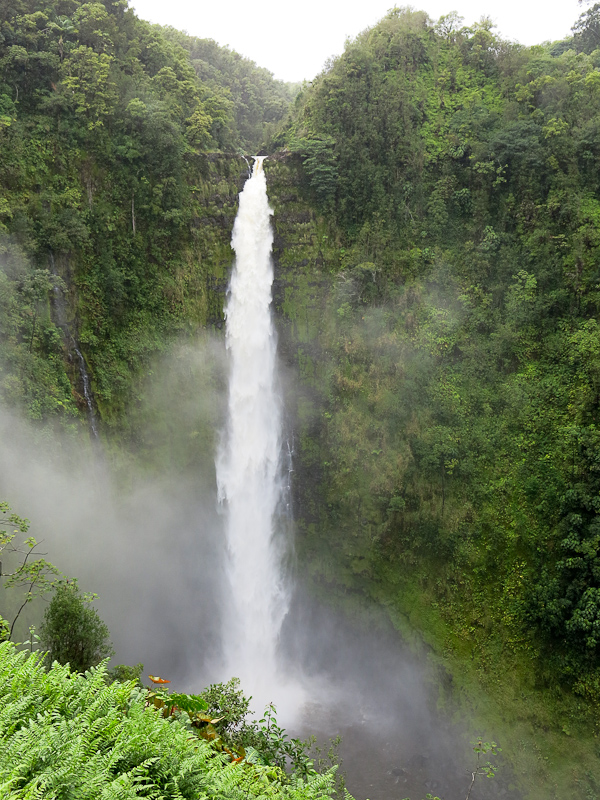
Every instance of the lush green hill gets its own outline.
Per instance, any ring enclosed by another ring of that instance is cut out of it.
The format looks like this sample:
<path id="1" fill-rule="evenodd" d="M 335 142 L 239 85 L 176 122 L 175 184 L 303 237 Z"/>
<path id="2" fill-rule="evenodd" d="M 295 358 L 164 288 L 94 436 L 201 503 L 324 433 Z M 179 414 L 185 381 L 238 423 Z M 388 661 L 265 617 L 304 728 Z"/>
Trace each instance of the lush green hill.
<path id="1" fill-rule="evenodd" d="M 76 347 L 84 357 L 102 436 L 117 427 L 146 458 L 154 443 L 144 437 L 144 397 L 137 378 L 173 335 L 221 324 L 236 196 L 247 170 L 236 151 L 268 140 L 272 155 L 266 166 L 275 217 L 276 302 L 282 357 L 298 371 L 294 408 L 297 450 L 295 496 L 302 559 L 325 591 L 383 603 L 398 626 L 416 625 L 452 670 L 467 699 L 482 685 L 514 728 L 512 757 L 528 785 L 545 796 L 593 796 L 598 754 L 594 739 L 600 695 L 600 469 L 597 419 L 600 396 L 599 292 L 600 286 L 600 51 L 596 49 L 596 5 L 582 17 L 571 40 L 530 49 L 504 42 L 485 21 L 468 29 L 452 14 L 434 23 L 422 12 L 396 9 L 354 41 L 289 107 L 295 89 L 273 81 L 269 73 L 214 43 L 144 24 L 122 4 L 14 0 L 0 10 L 0 398 L 43 422 L 70 425 L 85 416 L 86 404 Z M 545 731 L 539 754 L 531 744 L 530 727 Z M 161 444 L 166 453 L 173 439 L 167 426 Z M 205 449 L 215 431 L 197 438 Z"/>
<path id="2" fill-rule="evenodd" d="M 299 97 L 293 122 L 277 140 L 303 161 L 304 189 L 330 221 L 339 265 L 327 297 L 327 311 L 300 360 L 313 394 L 300 442 L 308 482 L 298 492 L 305 555 L 321 585 L 374 598 L 403 626 L 407 616 L 454 665 L 465 662 L 516 721 L 526 697 L 532 719 L 555 735 L 550 762 L 556 766 L 566 731 L 585 736 L 595 730 L 600 676 L 600 478 L 598 465 L 599 243 L 600 51 L 586 52 L 581 30 L 572 42 L 528 49 L 501 41 L 486 22 L 466 29 L 451 15 L 434 24 L 421 12 L 396 10 L 363 34 Z M 579 753 L 579 780 L 591 768 L 583 751 Z"/>
<path id="3" fill-rule="evenodd" d="M 21 0 L 4 4 L 0 13 L 0 157 L 1 355 L 0 394 L 7 403 L 25 404 L 31 417 L 71 419 L 86 408 L 77 349 L 83 354 L 91 379 L 93 403 L 104 425 L 118 424 L 132 391 L 132 379 L 175 331 L 204 324 L 220 316 L 221 298 L 210 290 L 215 280 L 222 279 L 230 262 L 229 247 L 221 229 L 231 227 L 237 190 L 246 168 L 241 159 L 222 160 L 216 172 L 209 154 L 256 146 L 263 125 L 281 118 L 293 91 L 233 52 L 142 22 L 121 2 L 92 3 Z"/>
<path id="4" fill-rule="evenodd" d="M 323 434 L 327 465 L 326 502 L 332 537 L 341 536 L 356 573 L 367 573 L 381 563 L 427 564 L 441 604 L 466 603 L 472 610 L 475 640 L 509 626 L 515 649 L 541 649 L 554 674 L 581 682 L 584 674 L 594 675 L 600 646 L 600 610 L 598 606 L 596 429 L 598 357 L 598 263 L 599 175 L 594 165 L 600 119 L 598 57 L 569 50 L 555 58 L 544 48 L 525 49 L 500 41 L 485 24 L 461 30 L 450 17 L 433 26 L 423 13 L 396 11 L 358 38 L 308 92 L 286 141 L 303 157 L 308 182 L 317 197 L 330 177 L 330 191 L 321 199 L 346 235 L 323 341 L 330 354 Z"/>

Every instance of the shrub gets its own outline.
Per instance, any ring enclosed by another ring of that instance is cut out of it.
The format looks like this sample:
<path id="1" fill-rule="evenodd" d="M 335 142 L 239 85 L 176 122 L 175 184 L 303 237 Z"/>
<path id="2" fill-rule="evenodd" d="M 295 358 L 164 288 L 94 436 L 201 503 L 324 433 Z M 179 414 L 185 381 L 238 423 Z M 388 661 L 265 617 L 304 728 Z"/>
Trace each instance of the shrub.
<path id="1" fill-rule="evenodd" d="M 68 581 L 59 585 L 45 613 L 43 622 L 40 629 L 40 639 L 43 648 L 48 651 L 49 662 L 57 661 L 63 665 L 68 663 L 74 672 L 84 672 L 112 655 L 113 651 L 110 641 L 108 628 L 98 615 L 97 611 L 89 606 L 95 596 L 81 594 L 76 581 Z"/>
<path id="2" fill-rule="evenodd" d="M 147 701 L 147 692 L 136 687 L 135 681 L 106 683 L 106 663 L 83 674 L 76 674 L 56 662 L 46 671 L 41 653 L 18 652 L 12 642 L 2 642 L 0 647 L 0 796 L 5 800 L 23 800 L 27 798 L 76 798 L 80 800 L 132 800 L 137 797 L 170 800 L 277 798 L 284 800 L 324 800 L 332 795 L 333 772 L 294 779 L 284 785 L 271 778 L 268 767 L 252 763 L 229 764 L 230 759 L 217 753 L 208 742 L 190 735 L 190 728 L 171 716 L 165 717 Z"/>

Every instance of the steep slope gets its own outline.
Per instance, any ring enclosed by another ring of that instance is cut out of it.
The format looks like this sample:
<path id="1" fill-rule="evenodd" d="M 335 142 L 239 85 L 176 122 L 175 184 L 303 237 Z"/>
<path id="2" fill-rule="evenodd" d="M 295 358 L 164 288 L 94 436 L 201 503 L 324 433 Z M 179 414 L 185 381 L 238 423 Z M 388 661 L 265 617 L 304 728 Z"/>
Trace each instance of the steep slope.
<path id="1" fill-rule="evenodd" d="M 555 762 L 565 730 L 586 737 L 593 728 L 599 697 L 600 616 L 598 432 L 598 219 L 600 187 L 596 164 L 600 121 L 599 51 L 578 52 L 579 42 L 527 49 L 501 41 L 486 22 L 469 29 L 451 15 L 434 24 L 423 13 L 396 9 L 376 26 L 362 33 L 298 100 L 293 125 L 276 140 L 302 160 L 306 193 L 338 226 L 338 273 L 326 295 L 324 320 L 310 347 L 319 355 L 307 380 L 317 398 L 307 435 L 300 437 L 306 477 L 317 462 L 319 476 L 298 489 L 304 552 L 320 585 L 354 595 L 357 591 L 384 604 L 401 627 L 409 617 L 448 659 L 472 663 L 474 674 L 518 720 L 524 695 L 538 724 L 553 731 L 547 745 Z M 590 762 L 583 747 L 576 772 L 582 783 Z M 580 791 L 567 781 L 557 793 Z"/>
<path id="2" fill-rule="evenodd" d="M 234 209 L 223 205 L 225 195 L 234 206 L 245 166 L 241 158 L 211 163 L 208 152 L 223 150 L 233 151 L 257 140 L 267 117 L 272 121 L 283 115 L 287 88 L 250 63 L 211 44 L 203 62 L 206 75 L 198 76 L 179 40 L 189 44 L 187 37 L 142 22 L 121 2 L 18 0 L 3 5 L 0 15 L 0 231 L 2 235 L 1 392 L 5 402 L 24 404 L 32 417 L 74 419 L 79 411 L 94 411 L 105 426 L 117 424 L 132 393 L 132 379 L 173 332 L 220 317 L 221 298 L 210 291 L 230 259 L 225 229 L 229 229 Z M 275 106 L 264 117 L 256 118 L 256 105 L 269 96 Z M 246 95 L 254 91 L 259 99 L 253 104 L 235 94 L 242 85 Z"/>

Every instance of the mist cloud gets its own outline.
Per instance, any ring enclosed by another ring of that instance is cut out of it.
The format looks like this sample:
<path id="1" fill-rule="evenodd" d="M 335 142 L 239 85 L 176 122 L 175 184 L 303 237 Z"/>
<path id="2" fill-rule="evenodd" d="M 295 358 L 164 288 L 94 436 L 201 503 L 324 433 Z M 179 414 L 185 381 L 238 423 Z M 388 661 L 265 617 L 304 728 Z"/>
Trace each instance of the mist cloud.
<path id="1" fill-rule="evenodd" d="M 0 497 L 7 500 L 15 512 L 31 520 L 30 534 L 42 541 L 46 557 L 67 575 L 78 579 L 82 590 L 99 593 L 96 607 L 110 629 L 116 652 L 114 663 L 144 663 L 146 670 L 185 682 L 202 675 L 218 650 L 222 583 L 222 549 L 214 472 L 214 443 L 222 418 L 224 358 L 220 345 L 207 339 L 193 345 L 178 345 L 156 363 L 140 393 L 141 398 L 129 421 L 132 433 L 122 453 L 93 446 L 87 435 L 50 434 L 0 407 Z"/>

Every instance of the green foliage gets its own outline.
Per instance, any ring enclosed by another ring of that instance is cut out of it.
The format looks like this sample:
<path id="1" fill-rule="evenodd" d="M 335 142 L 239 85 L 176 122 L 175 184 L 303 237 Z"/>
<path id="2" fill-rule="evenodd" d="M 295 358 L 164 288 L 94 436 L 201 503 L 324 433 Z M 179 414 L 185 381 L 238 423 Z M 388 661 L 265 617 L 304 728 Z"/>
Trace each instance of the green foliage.
<path id="1" fill-rule="evenodd" d="M 246 697 L 241 690 L 238 679 L 234 678 L 226 683 L 213 684 L 202 692 L 201 697 L 206 705 L 204 718 L 209 729 L 203 728 L 203 733 L 220 746 L 224 746 L 245 757 L 247 752 L 253 752 L 258 763 L 278 769 L 281 781 L 285 779 L 285 770 L 289 771 L 292 778 L 307 778 L 316 773 L 310 751 L 313 742 L 289 737 L 283 728 L 277 723 L 275 706 L 271 704 L 266 708 L 263 717 L 258 720 L 248 719 L 250 698 Z M 173 693 L 169 693 L 169 698 L 174 699 Z"/>
<path id="2" fill-rule="evenodd" d="M 313 762 L 308 754 L 312 741 L 303 741 L 297 738 L 290 738 L 283 728 L 277 723 L 275 706 L 271 704 L 264 710 L 264 716 L 260 719 L 254 729 L 252 738 L 247 732 L 246 736 L 253 739 L 253 745 L 265 764 L 277 766 L 281 771 L 288 768 L 293 776 L 305 778 L 316 773 Z"/>
<path id="3" fill-rule="evenodd" d="M 305 483 L 297 507 L 311 510 L 300 520 L 301 546 L 317 580 L 410 610 L 414 591 L 431 604 L 449 632 L 443 647 L 472 660 L 481 679 L 492 687 L 513 664 L 527 664 L 542 686 L 574 690 L 594 704 L 600 626 L 597 431 L 600 380 L 597 322 L 600 307 L 598 253 L 600 90 L 592 8 L 572 39 L 578 46 L 524 48 L 502 41 L 485 21 L 467 28 L 454 16 L 434 23 L 422 12 L 395 8 L 378 24 L 359 35 L 300 96 L 281 142 L 300 156 L 305 196 L 314 200 L 318 163 L 336 184 L 326 196 L 339 245 L 336 276 L 327 289 L 321 327 L 301 353 L 311 352 L 316 368 L 309 375 L 312 413 L 300 438 L 299 471 Z M 320 471 L 317 483 L 306 476 L 316 463 Z"/>
<path id="4" fill-rule="evenodd" d="M 164 715 L 168 716 L 176 712 L 185 712 L 190 718 L 192 722 L 197 721 L 203 722 L 212 720 L 209 715 L 204 714 L 208 708 L 208 704 L 204 698 L 198 695 L 179 693 L 171 691 L 166 687 L 159 684 L 171 682 L 150 676 L 151 680 L 156 684 L 149 693 L 149 698 L 156 707 L 163 710 Z"/>
<path id="5" fill-rule="evenodd" d="M 213 296 L 213 277 L 230 258 L 228 240 L 222 229 L 239 190 L 235 161 L 221 170 L 219 191 L 211 181 L 216 169 L 208 154 L 258 146 L 287 110 L 294 91 L 248 61 L 215 44 L 143 22 L 123 4 L 68 2 L 58 7 L 50 0 L 26 0 L 22 6 L 10 6 L 0 20 L 0 371 L 0 399 L 47 425 L 72 425 L 75 417 L 88 412 L 75 359 L 68 359 L 75 342 L 85 359 L 98 418 L 106 427 L 120 424 L 136 378 L 169 338 L 221 318 L 221 301 Z M 64 294 L 63 309 L 59 309 L 58 290 Z M 36 283 L 35 298 L 26 284 Z"/>
<path id="6" fill-rule="evenodd" d="M 133 666 L 118 664 L 107 671 L 107 679 L 111 682 L 117 681 L 123 683 L 134 681 L 142 687 L 141 678 L 143 671 L 143 664 L 139 663 Z"/>
<path id="7" fill-rule="evenodd" d="M 572 28 L 574 34 L 573 39 L 573 44 L 579 52 L 591 53 L 600 47 L 600 3 L 595 3 L 579 16 L 579 18 Z"/>
<path id="8" fill-rule="evenodd" d="M 293 139 L 290 144 L 291 151 L 300 155 L 305 170 L 308 176 L 310 186 L 313 191 L 317 203 L 325 208 L 330 207 L 335 196 L 338 177 L 335 150 L 335 140 L 331 137 L 323 136 L 321 137 Z"/>
<path id="9" fill-rule="evenodd" d="M 29 521 L 12 512 L 8 504 L 2 500 L 0 504 L 0 526 L 7 526 L 6 530 L 0 527 L 0 580 L 2 580 L 4 590 L 16 588 L 22 592 L 14 609 L 10 623 L 0 615 L 0 641 L 11 638 L 16 623 L 21 613 L 28 604 L 54 590 L 63 577 L 55 566 L 39 556 L 38 543 L 33 537 L 28 537 L 21 543 L 15 543 L 16 535 L 28 533 Z"/>
<path id="10" fill-rule="evenodd" d="M 95 599 L 94 595 L 81 595 L 76 581 L 68 580 L 59 583 L 56 587 L 51 601 L 44 614 L 44 619 L 40 628 L 40 639 L 42 648 L 47 650 L 49 662 L 57 661 L 61 664 L 69 664 L 74 672 L 85 672 L 113 654 L 107 626 L 101 619 L 95 609 L 91 608 L 89 604 Z"/>
<path id="11" fill-rule="evenodd" d="M 23 405 L 33 419 L 71 421 L 83 407 L 52 299 L 64 279 L 67 321 L 84 354 L 101 420 L 117 427 L 133 393 L 134 379 L 172 334 L 221 320 L 221 296 L 231 255 L 228 242 L 243 165 L 214 151 L 258 146 L 261 130 L 286 149 L 267 163 L 277 226 L 278 303 L 300 373 L 296 469 L 301 553 L 323 585 L 366 595 L 406 615 L 426 606 L 428 624 L 440 627 L 439 649 L 467 661 L 482 682 L 496 691 L 512 675 L 566 697 L 574 690 L 580 718 L 599 704 L 598 450 L 600 270 L 600 89 L 595 6 L 576 24 L 572 40 L 529 49 L 502 41 L 486 20 L 466 28 L 454 14 L 433 22 L 422 12 L 396 8 L 355 39 L 296 100 L 284 132 L 275 132 L 294 93 L 242 58 L 209 42 L 145 24 L 119 4 L 66 3 L 58 16 L 50 3 L 25 0 L 1 10 L 0 78 L 0 391 L 3 403 Z M 244 700 L 233 686 L 215 691 L 214 727 L 223 742 L 244 730 Z M 156 446 L 143 425 L 144 404 L 135 395 L 127 443 L 144 455 Z M 171 444 L 170 427 L 162 424 L 163 450 Z M 197 451 L 210 449 L 211 436 L 202 434 Z M 184 393 L 189 382 L 169 373 Z"/>
<path id="12" fill-rule="evenodd" d="M 176 42 L 188 52 L 196 74 L 205 87 L 209 87 L 226 107 L 233 120 L 222 118 L 221 124 L 234 127 L 230 134 L 232 147 L 242 148 L 247 153 L 256 153 L 275 130 L 277 125 L 284 117 L 300 86 L 275 80 L 270 72 L 228 48 L 219 46 L 212 40 L 188 36 L 169 27 L 164 33 L 170 40 Z"/>
<path id="13" fill-rule="evenodd" d="M 227 682 L 212 684 L 201 693 L 206 706 L 205 710 L 210 717 L 219 719 L 219 730 L 221 735 L 233 742 L 247 726 L 247 719 L 249 712 L 250 698 L 246 697 L 240 687 L 239 679 L 233 678 Z"/>
<path id="14" fill-rule="evenodd" d="M 7 800 L 36 796 L 43 797 L 61 796 L 66 791 L 79 798 L 169 798 L 226 797 L 238 800 L 249 797 L 278 797 L 293 800 L 320 800 L 330 796 L 333 778 L 330 773 L 305 779 L 295 778 L 288 784 L 280 784 L 270 778 L 267 769 L 257 764 L 227 766 L 206 741 L 189 736 L 189 728 L 172 717 L 166 718 L 146 703 L 145 692 L 139 690 L 133 682 L 107 684 L 105 665 L 79 676 L 55 662 L 49 670 L 44 669 L 39 654 L 18 653 L 10 642 L 0 645 L 0 700 L 3 711 L 0 720 L 0 785 Z"/>
<path id="15" fill-rule="evenodd" d="M 482 757 L 488 754 L 495 756 L 502 751 L 495 742 L 485 742 L 480 738 L 473 742 L 473 750 L 476 754 L 477 761 L 474 771 L 476 775 L 482 775 L 489 778 L 494 777 L 497 768 L 488 761 L 484 763 L 481 762 Z"/>
<path id="16" fill-rule="evenodd" d="M 540 582 L 534 586 L 529 614 L 549 637 L 551 645 L 561 644 L 563 656 L 571 661 L 574 653 L 579 653 L 585 662 L 594 665 L 600 650 L 600 532 L 599 502 L 597 491 L 597 472 L 598 446 L 595 425 L 580 433 L 578 437 L 579 458 L 586 461 L 590 480 L 570 488 L 562 499 L 562 519 L 558 526 L 562 538 L 557 556 L 550 565 L 543 565 Z"/>
<path id="17" fill-rule="evenodd" d="M 277 721 L 275 707 L 271 704 L 265 709 L 264 716 L 260 720 L 248 719 L 250 701 L 239 688 L 239 680 L 234 678 L 226 683 L 212 684 L 199 695 L 172 692 L 166 685 L 169 681 L 153 676 L 149 676 L 154 685 L 148 692 L 148 701 L 167 718 L 172 717 L 189 726 L 192 733 L 209 743 L 216 752 L 227 755 L 234 764 L 244 763 L 261 765 L 268 768 L 266 774 L 270 780 L 282 784 L 291 785 L 299 778 L 308 780 L 320 773 L 333 775 L 337 768 L 336 748 L 339 743 L 339 738 L 332 742 L 327 758 L 323 757 L 320 748 L 315 748 L 314 737 L 306 741 L 290 737 Z M 336 791 L 343 789 L 343 780 L 336 778 Z M 316 750 L 317 770 L 313 757 L 313 750 Z"/>
<path id="18" fill-rule="evenodd" d="M 0 397 L 5 404 L 24 407 L 31 418 L 38 420 L 62 419 L 68 424 L 77 413 L 63 357 L 62 334 L 51 318 L 49 296 L 65 287 L 60 278 L 46 270 L 29 267 L 22 248 L 0 231 Z"/>

